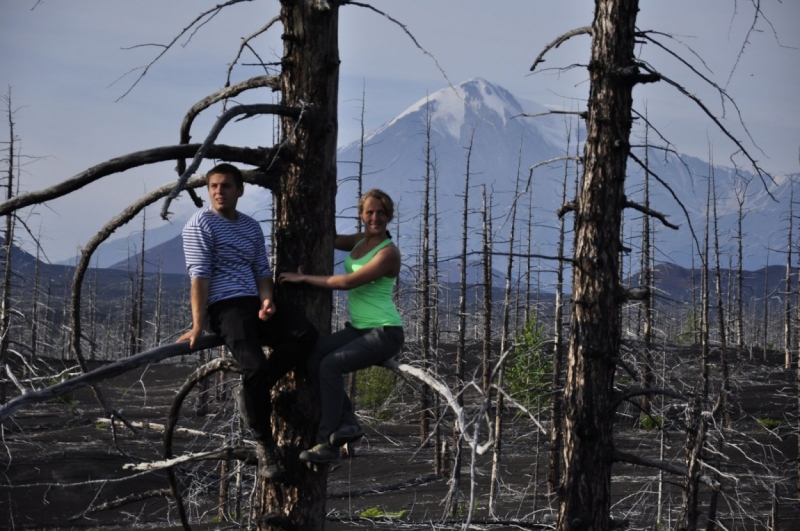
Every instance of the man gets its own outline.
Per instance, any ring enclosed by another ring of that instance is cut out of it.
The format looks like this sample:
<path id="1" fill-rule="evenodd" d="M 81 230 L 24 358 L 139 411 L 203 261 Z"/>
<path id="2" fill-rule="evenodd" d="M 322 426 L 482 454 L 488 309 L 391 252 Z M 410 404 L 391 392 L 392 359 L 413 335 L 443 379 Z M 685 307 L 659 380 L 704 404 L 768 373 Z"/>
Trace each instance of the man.
<path id="1" fill-rule="evenodd" d="M 219 164 L 208 172 L 206 181 L 211 205 L 191 216 L 182 233 L 186 263 L 191 280 L 192 328 L 177 340 L 188 341 L 192 347 L 208 325 L 213 332 L 221 336 L 242 370 L 242 386 L 234 391 L 240 414 L 259 441 L 259 473 L 270 479 L 276 479 L 279 473 L 274 454 L 270 421 L 271 411 L 270 389 L 279 379 L 292 369 L 304 366 L 318 336 L 317 331 L 304 315 L 285 301 L 275 302 L 274 286 L 261 227 L 254 219 L 236 210 L 237 202 L 244 192 L 241 170 L 230 164 Z M 265 356 L 262 345 L 272 348 L 269 357 Z"/>

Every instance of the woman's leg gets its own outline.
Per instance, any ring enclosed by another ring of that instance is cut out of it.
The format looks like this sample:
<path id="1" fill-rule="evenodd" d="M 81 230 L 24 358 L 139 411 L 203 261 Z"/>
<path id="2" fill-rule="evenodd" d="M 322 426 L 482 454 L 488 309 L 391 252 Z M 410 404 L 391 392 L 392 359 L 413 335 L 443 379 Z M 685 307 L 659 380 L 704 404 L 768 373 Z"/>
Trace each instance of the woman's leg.
<path id="1" fill-rule="evenodd" d="M 331 434 L 337 430 L 342 422 L 352 420 L 352 406 L 344 391 L 343 375 L 381 363 L 398 354 L 403 344 L 402 328 L 392 326 L 386 330 L 381 326 L 362 333 L 355 339 L 341 346 L 322 358 L 319 371 L 321 402 L 321 416 L 317 437 L 318 443 L 327 443 Z"/>

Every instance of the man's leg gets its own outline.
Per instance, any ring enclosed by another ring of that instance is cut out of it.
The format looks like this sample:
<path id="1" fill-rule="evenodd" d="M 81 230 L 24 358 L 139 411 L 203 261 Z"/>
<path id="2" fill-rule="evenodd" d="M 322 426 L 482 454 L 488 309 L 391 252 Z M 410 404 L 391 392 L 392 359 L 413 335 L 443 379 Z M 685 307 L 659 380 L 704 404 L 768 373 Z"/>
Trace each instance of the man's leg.
<path id="1" fill-rule="evenodd" d="M 267 360 L 268 378 L 270 387 L 291 370 L 300 367 L 305 368 L 315 344 L 319 336 L 318 331 L 305 315 L 290 303 L 282 300 L 276 300 L 277 312 L 267 321 L 259 321 L 258 331 L 261 344 L 271 347 L 271 352 Z"/>
<path id="2" fill-rule="evenodd" d="M 271 410 L 270 390 L 271 386 L 270 368 L 259 338 L 260 321 L 257 316 L 260 305 L 258 297 L 240 297 L 217 302 L 209 308 L 209 313 L 211 329 L 221 336 L 242 370 L 242 374 L 244 415 L 248 420 L 249 427 L 261 441 L 269 443 L 272 439 L 270 422 Z"/>

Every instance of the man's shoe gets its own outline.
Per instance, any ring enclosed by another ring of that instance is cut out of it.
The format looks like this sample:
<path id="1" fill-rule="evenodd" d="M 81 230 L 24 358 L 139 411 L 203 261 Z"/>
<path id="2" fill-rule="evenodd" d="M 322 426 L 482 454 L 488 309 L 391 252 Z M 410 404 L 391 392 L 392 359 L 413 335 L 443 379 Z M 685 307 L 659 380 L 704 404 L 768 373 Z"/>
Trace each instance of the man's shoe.
<path id="1" fill-rule="evenodd" d="M 282 477 L 282 473 L 277 464 L 277 459 L 267 447 L 262 443 L 258 443 L 256 452 L 258 460 L 257 471 L 258 475 L 269 481 L 276 481 Z"/>
<path id="2" fill-rule="evenodd" d="M 310 449 L 302 451 L 299 456 L 299 460 L 311 463 L 329 463 L 336 462 L 339 458 L 339 449 L 332 446 L 326 443 L 320 443 Z"/>
<path id="3" fill-rule="evenodd" d="M 332 433 L 329 437 L 330 444 L 337 447 L 341 447 L 349 443 L 355 442 L 365 435 L 361 426 L 357 424 L 345 424 L 340 426 L 338 430 Z"/>
<path id="4" fill-rule="evenodd" d="M 259 462 L 257 470 L 258 475 L 264 478 L 268 481 L 276 481 L 280 480 L 284 476 L 277 464 L 263 463 Z"/>

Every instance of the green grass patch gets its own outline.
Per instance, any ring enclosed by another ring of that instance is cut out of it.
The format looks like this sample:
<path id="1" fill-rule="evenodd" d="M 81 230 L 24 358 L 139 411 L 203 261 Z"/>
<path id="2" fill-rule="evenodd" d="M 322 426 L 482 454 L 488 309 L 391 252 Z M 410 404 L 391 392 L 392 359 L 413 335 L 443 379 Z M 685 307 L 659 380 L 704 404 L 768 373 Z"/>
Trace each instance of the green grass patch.
<path id="1" fill-rule="evenodd" d="M 381 518 L 397 519 L 404 518 L 408 514 L 408 510 L 392 511 L 386 511 L 377 507 L 373 507 L 364 510 L 360 514 L 360 518 L 366 518 L 370 519 Z"/>

